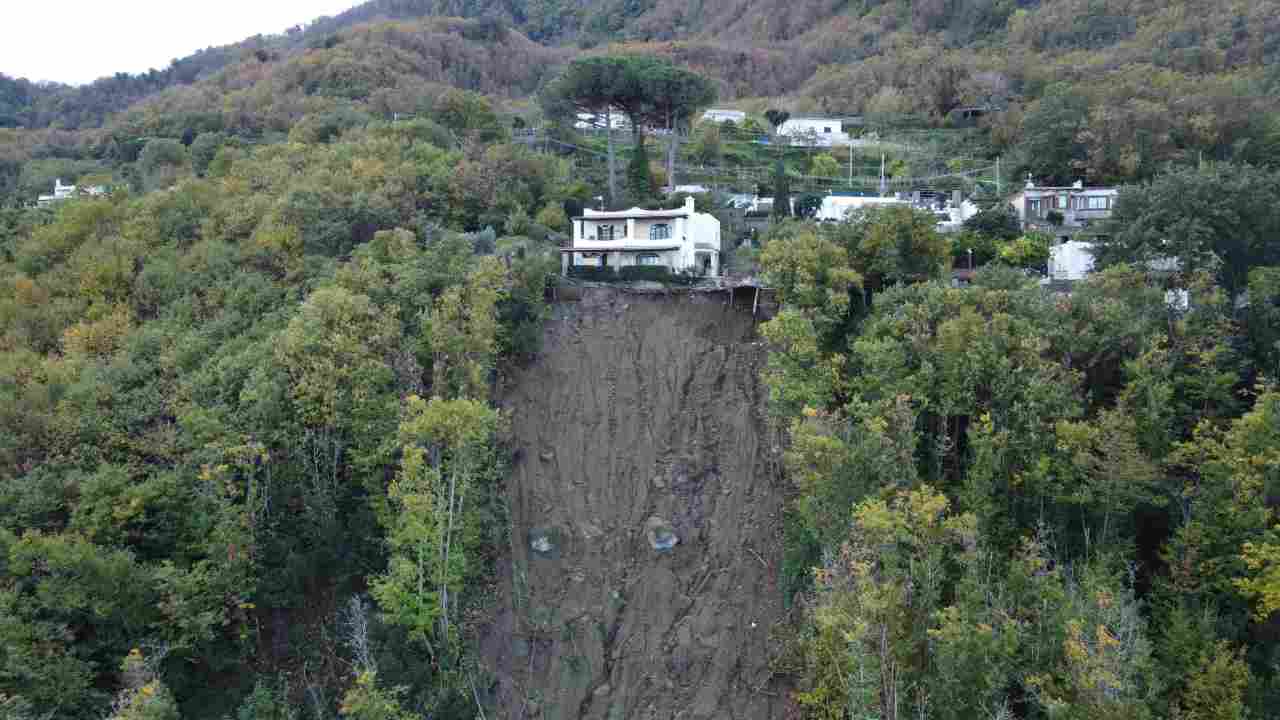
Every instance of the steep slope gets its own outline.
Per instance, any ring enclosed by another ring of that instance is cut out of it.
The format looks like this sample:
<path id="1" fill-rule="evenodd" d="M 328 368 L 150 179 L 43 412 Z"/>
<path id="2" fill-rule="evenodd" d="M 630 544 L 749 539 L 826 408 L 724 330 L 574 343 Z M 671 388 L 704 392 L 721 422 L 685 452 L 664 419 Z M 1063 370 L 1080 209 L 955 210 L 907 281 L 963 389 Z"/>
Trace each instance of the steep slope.
<path id="1" fill-rule="evenodd" d="M 559 303 L 547 328 L 544 354 L 515 378 L 503 401 L 513 414 L 518 460 L 509 482 L 513 535 L 502 614 L 481 645 L 497 676 L 503 716 L 513 718 L 767 718 L 780 717 L 784 701 L 771 682 L 769 630 L 783 613 L 776 579 L 779 556 L 778 522 L 783 500 L 773 463 L 774 449 L 762 417 L 764 397 L 756 376 L 765 351 L 755 340 L 751 313 L 725 306 L 719 297 L 666 298 L 592 290 L 578 303 Z M 669 542 L 668 530 L 680 539 L 670 550 L 655 550 L 652 541 Z"/>

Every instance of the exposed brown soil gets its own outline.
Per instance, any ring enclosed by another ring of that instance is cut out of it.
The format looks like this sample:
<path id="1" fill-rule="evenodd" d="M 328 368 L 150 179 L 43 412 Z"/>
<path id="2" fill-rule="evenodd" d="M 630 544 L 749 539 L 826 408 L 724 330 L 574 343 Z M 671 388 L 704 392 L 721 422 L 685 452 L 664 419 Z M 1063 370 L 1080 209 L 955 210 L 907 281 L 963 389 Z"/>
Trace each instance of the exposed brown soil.
<path id="1" fill-rule="evenodd" d="M 725 306 L 725 295 L 648 296 L 601 288 L 584 290 L 581 301 L 557 303 L 547 327 L 543 355 L 513 378 L 501 399 L 512 414 L 517 456 L 509 487 L 513 527 L 510 563 L 504 563 L 500 613 L 481 639 L 481 652 L 497 679 L 496 703 L 502 718 L 647 718 L 774 718 L 785 714 L 786 692 L 769 673 L 769 630 L 783 618 L 782 597 L 776 583 L 781 544 L 778 536 L 783 498 L 776 471 L 777 452 L 766 425 L 758 369 L 765 356 L 749 310 Z M 671 531 L 680 539 L 671 550 L 654 550 L 653 542 L 670 541 Z"/>

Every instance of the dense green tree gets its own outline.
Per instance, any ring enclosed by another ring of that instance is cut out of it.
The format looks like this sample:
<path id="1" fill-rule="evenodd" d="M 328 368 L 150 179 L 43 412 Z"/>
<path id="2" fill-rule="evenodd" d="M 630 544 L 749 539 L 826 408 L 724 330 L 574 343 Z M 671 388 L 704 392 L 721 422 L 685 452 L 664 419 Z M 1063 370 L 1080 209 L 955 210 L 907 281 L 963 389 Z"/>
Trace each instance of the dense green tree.
<path id="1" fill-rule="evenodd" d="M 202 133 L 195 138 L 188 149 L 190 155 L 193 172 L 198 176 L 203 177 L 208 171 L 210 166 L 226 141 L 226 137 L 222 133 L 214 132 L 212 133 Z"/>
<path id="2" fill-rule="evenodd" d="M 1012 206 L 1006 203 L 1000 203 L 981 211 L 964 222 L 964 229 L 997 241 L 1007 241 L 1015 239 L 1021 235 L 1021 223 Z"/>
<path id="3" fill-rule="evenodd" d="M 693 139 L 691 145 L 691 152 L 693 156 L 699 163 L 712 165 L 718 164 L 723 156 L 724 147 L 723 140 L 724 132 L 719 123 L 709 122 L 698 126 L 697 134 Z"/>
<path id="4" fill-rule="evenodd" d="M 1087 98 L 1066 83 L 1050 86 L 1041 98 L 1033 104 L 1023 118 L 1021 132 L 1024 137 L 1023 146 L 1025 154 L 1024 169 L 1033 176 L 1037 183 L 1052 185 L 1069 185 L 1079 176 L 1087 154 L 1079 134 L 1087 123 L 1089 106 Z"/>
<path id="5" fill-rule="evenodd" d="M 165 188 L 171 186 L 189 169 L 190 165 L 187 149 L 179 141 L 163 138 L 156 138 L 147 142 L 137 163 L 142 176 L 144 189 L 151 190 Z"/>
<path id="6" fill-rule="evenodd" d="M 654 181 L 645 140 L 642 136 L 637 144 L 632 150 L 626 173 L 628 195 L 632 204 L 637 205 L 642 205 L 648 202 L 656 195 L 657 189 Z"/>
<path id="7" fill-rule="evenodd" d="M 776 218 L 785 218 L 791 216 L 791 204 L 790 179 L 783 161 L 779 159 L 775 164 L 772 179 L 772 215 Z"/>
<path id="8" fill-rule="evenodd" d="M 642 155 L 647 169 L 647 156 L 644 152 L 644 128 L 651 125 L 671 130 L 667 165 L 669 182 L 673 174 L 679 134 L 687 130 L 696 111 L 715 101 L 716 87 L 705 77 L 678 67 L 666 59 L 641 55 L 609 55 L 576 60 L 541 94 L 543 109 L 551 117 L 566 120 L 580 113 L 599 119 L 604 125 L 608 139 L 609 190 L 611 198 L 618 197 L 614 172 L 613 113 L 618 112 L 626 116 L 631 125 L 635 149 L 628 170 L 628 189 L 635 198 L 648 198 L 652 192 L 639 192 L 640 162 L 635 155 Z"/>
<path id="9" fill-rule="evenodd" d="M 615 152 L 613 134 L 615 112 L 629 112 L 629 108 L 636 107 L 639 85 L 633 62 L 619 56 L 602 56 L 576 60 L 567 67 L 563 74 L 550 84 L 540 96 L 544 112 L 550 117 L 565 120 L 576 120 L 578 114 L 589 115 L 594 118 L 602 118 L 607 138 L 608 189 L 611 202 L 619 197 L 616 176 Z"/>
<path id="10" fill-rule="evenodd" d="M 675 164 L 681 135 L 688 133 L 696 112 L 715 102 L 717 95 L 716 86 L 706 77 L 668 63 L 656 64 L 645 69 L 641 81 L 647 100 L 645 114 L 646 122 L 655 127 L 665 128 L 668 132 L 668 150 L 666 164 L 668 185 L 675 186 Z"/>
<path id="11" fill-rule="evenodd" d="M 836 240 L 846 247 L 855 268 L 865 279 L 864 288 L 870 294 L 892 285 L 905 284 L 940 278 L 947 268 L 951 245 L 936 229 L 936 222 L 931 214 L 908 207 L 890 207 L 864 209 L 836 227 Z"/>
<path id="12" fill-rule="evenodd" d="M 1125 188 L 1110 221 L 1112 230 L 1096 244 L 1097 263 L 1103 267 L 1120 263 L 1142 264 L 1180 274 L 1203 270 L 1214 273 L 1222 286 L 1233 298 L 1246 290 L 1251 269 L 1280 262 L 1272 239 L 1280 232 L 1280 211 L 1264 198 L 1280 190 L 1280 173 L 1246 167 L 1217 166 L 1203 170 L 1182 170 L 1162 175 L 1147 184 Z"/>

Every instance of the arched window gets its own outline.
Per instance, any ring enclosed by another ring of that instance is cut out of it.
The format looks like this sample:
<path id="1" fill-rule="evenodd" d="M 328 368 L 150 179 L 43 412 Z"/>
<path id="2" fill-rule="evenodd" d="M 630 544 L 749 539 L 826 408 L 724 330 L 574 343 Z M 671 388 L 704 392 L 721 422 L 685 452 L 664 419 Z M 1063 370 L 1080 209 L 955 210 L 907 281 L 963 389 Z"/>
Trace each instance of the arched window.
<path id="1" fill-rule="evenodd" d="M 666 224 L 655 224 L 650 227 L 650 240 L 665 240 L 670 239 L 671 235 L 670 230 L 670 226 Z"/>

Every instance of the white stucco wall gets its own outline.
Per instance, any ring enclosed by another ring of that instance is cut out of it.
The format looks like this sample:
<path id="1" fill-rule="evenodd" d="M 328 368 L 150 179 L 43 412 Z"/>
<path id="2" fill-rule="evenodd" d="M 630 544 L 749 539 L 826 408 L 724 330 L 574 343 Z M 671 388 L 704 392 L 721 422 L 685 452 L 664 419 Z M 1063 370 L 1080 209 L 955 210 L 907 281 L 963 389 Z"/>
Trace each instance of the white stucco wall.
<path id="1" fill-rule="evenodd" d="M 818 220 L 841 221 L 847 219 L 849 213 L 863 208 L 896 205 L 909 205 L 909 202 L 895 198 L 834 196 L 825 196 L 817 215 Z"/>
<path id="2" fill-rule="evenodd" d="M 778 127 L 777 131 L 779 135 L 791 137 L 793 144 L 801 142 L 812 132 L 818 145 L 830 145 L 835 144 L 844 145 L 850 143 L 850 136 L 842 129 L 842 122 L 838 119 L 808 118 L 791 118 Z"/>
<path id="3" fill-rule="evenodd" d="M 732 121 L 736 123 L 742 123 L 746 118 L 746 113 L 742 111 L 712 108 L 705 111 L 702 116 L 702 120 L 717 122 Z"/>
<path id="4" fill-rule="evenodd" d="M 1049 277 L 1055 280 L 1082 280 L 1092 272 L 1094 261 L 1092 253 L 1093 244 L 1081 241 L 1068 241 L 1052 247 L 1048 265 Z"/>

